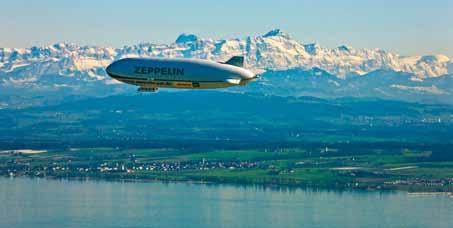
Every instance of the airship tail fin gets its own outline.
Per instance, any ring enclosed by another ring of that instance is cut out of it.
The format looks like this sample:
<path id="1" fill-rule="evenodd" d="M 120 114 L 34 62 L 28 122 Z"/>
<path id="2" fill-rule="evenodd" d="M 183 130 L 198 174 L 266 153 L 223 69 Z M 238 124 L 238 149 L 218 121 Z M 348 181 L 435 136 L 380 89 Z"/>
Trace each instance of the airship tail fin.
<path id="1" fill-rule="evenodd" d="M 242 56 L 233 56 L 233 57 L 229 59 L 229 60 L 224 63 L 227 64 L 235 66 L 242 67 L 243 67 L 244 63 L 244 57 Z"/>

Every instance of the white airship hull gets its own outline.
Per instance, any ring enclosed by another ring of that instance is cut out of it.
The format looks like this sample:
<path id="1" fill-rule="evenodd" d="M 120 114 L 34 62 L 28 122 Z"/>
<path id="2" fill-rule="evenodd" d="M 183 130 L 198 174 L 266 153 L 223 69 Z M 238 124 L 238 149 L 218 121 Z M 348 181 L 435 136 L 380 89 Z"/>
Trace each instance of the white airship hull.
<path id="1" fill-rule="evenodd" d="M 223 63 L 218 63 L 204 60 L 186 59 L 176 59 L 154 58 L 145 59 L 133 58 L 127 58 L 115 62 L 108 66 L 106 71 L 111 77 L 122 82 L 134 85 L 139 86 L 139 91 L 155 91 L 159 88 L 197 89 L 208 89 L 223 88 L 240 85 L 244 85 L 256 77 L 255 74 L 241 67 L 236 66 Z"/>

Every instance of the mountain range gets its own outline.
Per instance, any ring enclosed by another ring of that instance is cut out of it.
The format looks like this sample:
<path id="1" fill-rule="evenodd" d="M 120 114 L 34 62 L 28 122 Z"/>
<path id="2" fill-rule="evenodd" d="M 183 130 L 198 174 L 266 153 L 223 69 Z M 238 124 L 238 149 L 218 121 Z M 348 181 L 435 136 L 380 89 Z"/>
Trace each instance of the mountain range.
<path id="1" fill-rule="evenodd" d="M 275 29 L 261 36 L 238 39 L 223 39 L 219 40 L 200 38 L 192 34 L 181 34 L 173 43 L 163 44 L 143 43 L 119 48 L 91 46 L 81 46 L 76 44 L 62 43 L 42 47 L 20 48 L 0 48 L 0 88 L 3 94 L 35 94 L 59 92 L 67 94 L 102 96 L 111 94 L 130 93 L 134 89 L 130 86 L 121 84 L 106 75 L 104 69 L 108 64 L 117 59 L 128 57 L 150 57 L 195 58 L 223 61 L 235 55 L 245 55 L 247 68 L 263 75 L 262 79 L 250 86 L 229 89 L 225 91 L 240 92 L 250 92 L 286 96 L 353 97 L 373 97 L 424 102 L 453 103 L 453 61 L 444 55 L 404 56 L 378 49 L 355 49 L 346 45 L 342 45 L 335 48 L 325 48 L 316 43 L 310 44 L 303 44 L 281 30 Z"/>

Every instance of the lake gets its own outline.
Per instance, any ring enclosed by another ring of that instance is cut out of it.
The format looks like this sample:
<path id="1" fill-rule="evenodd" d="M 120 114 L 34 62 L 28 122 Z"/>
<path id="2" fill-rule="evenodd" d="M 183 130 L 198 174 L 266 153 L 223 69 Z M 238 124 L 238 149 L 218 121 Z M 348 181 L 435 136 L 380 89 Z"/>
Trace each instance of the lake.
<path id="1" fill-rule="evenodd" d="M 305 190 L 301 189 L 283 190 L 268 189 L 260 187 L 247 187 L 228 185 L 214 185 L 183 183 L 141 182 L 128 182 L 120 181 L 114 182 L 87 180 L 88 181 L 18 178 L 0 178 L 0 227 L 387 227 L 453 227 L 453 199 L 445 195 L 411 195 L 404 192 L 346 192 Z"/>

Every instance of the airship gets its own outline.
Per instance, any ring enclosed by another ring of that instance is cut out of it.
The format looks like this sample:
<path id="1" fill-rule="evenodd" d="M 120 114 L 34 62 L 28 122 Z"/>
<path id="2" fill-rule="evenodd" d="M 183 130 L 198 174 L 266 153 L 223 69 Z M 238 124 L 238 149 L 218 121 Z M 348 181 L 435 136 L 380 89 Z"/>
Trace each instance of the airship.
<path id="1" fill-rule="evenodd" d="M 244 85 L 258 77 L 258 75 L 249 70 L 243 68 L 244 60 L 243 56 L 235 56 L 225 62 L 217 62 L 199 59 L 169 58 L 126 58 L 118 60 L 110 64 L 106 69 L 107 74 L 111 77 L 122 82 L 138 86 L 138 91 L 143 92 L 154 92 L 161 88 L 198 89 L 208 89 L 223 88 Z"/>

